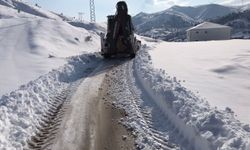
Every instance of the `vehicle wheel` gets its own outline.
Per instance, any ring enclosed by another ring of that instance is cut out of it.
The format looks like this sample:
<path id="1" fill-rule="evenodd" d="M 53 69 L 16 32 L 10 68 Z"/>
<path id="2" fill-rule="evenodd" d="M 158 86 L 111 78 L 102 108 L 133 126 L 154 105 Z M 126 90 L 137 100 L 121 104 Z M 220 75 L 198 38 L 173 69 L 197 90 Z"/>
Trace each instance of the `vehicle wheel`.
<path id="1" fill-rule="evenodd" d="M 112 56 L 109 54 L 103 54 L 103 57 L 106 59 L 110 58 Z"/>
<path id="2" fill-rule="evenodd" d="M 135 54 L 133 52 L 131 55 L 130 53 L 130 58 L 135 58 Z"/>

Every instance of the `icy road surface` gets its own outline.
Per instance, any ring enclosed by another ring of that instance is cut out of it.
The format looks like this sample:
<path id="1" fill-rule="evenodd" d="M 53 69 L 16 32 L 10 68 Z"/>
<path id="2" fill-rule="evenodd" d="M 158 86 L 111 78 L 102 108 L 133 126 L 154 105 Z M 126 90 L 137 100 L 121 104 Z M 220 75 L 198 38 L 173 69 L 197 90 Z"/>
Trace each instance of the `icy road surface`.
<path id="1" fill-rule="evenodd" d="M 101 65 L 96 69 L 84 80 L 82 82 L 76 90 L 72 97 L 66 113 L 63 119 L 62 126 L 60 127 L 58 135 L 55 140 L 55 143 L 52 147 L 53 150 L 65 150 L 72 149 L 76 150 L 87 149 L 94 149 L 94 141 L 95 137 L 94 124 L 90 123 L 94 121 L 94 111 L 98 111 L 98 107 L 95 107 L 98 101 L 98 91 L 101 86 L 103 79 L 105 75 L 105 72 L 100 73 L 100 69 L 104 66 Z M 86 144 L 88 140 L 90 144 Z"/>

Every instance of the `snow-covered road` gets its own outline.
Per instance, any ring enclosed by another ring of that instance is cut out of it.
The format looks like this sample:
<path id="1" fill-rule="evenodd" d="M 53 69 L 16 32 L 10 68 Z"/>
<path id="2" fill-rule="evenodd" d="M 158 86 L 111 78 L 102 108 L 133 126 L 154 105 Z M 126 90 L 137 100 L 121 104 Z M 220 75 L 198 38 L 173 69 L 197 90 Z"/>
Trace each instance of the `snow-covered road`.
<path id="1" fill-rule="evenodd" d="M 96 137 L 95 129 L 97 125 L 95 120 L 96 116 L 95 114 L 98 114 L 98 101 L 100 101 L 99 92 L 99 88 L 100 88 L 106 73 L 105 69 L 104 64 L 100 64 L 89 76 L 82 81 L 72 96 L 70 103 L 67 107 L 68 108 L 63 119 L 62 124 L 56 137 L 54 144 L 50 147 L 54 150 L 66 150 L 71 149 L 78 150 L 87 149 L 94 150 L 95 148 L 94 141 Z"/>
<path id="2" fill-rule="evenodd" d="M 106 91 L 109 86 L 106 80 L 107 75 L 114 67 L 118 67 L 120 61 L 110 61 L 101 61 L 88 69 L 89 74 L 82 78 L 80 78 L 76 81 L 72 82 L 68 88 L 68 92 L 64 92 L 55 98 L 60 100 L 61 102 L 56 101 L 52 106 L 56 108 L 49 111 L 51 114 L 45 116 L 45 120 L 40 121 L 41 128 L 38 128 L 38 132 L 29 139 L 28 144 L 28 149 L 42 149 L 65 150 L 71 149 L 78 150 L 87 149 L 91 150 L 107 148 L 111 150 L 115 150 L 123 145 L 124 148 L 134 147 L 133 139 L 122 125 L 118 124 L 122 116 L 125 117 L 118 108 L 111 107 L 113 101 L 107 102 L 108 97 Z M 106 111 L 110 107 L 112 114 Z M 122 140 L 122 136 L 126 136 L 126 140 Z M 111 134 L 109 130 L 115 131 Z"/>
<path id="3" fill-rule="evenodd" d="M 119 143 L 117 146 L 122 150 L 129 146 L 135 149 L 134 144 L 130 144 L 125 143 L 126 147 L 120 147 L 123 142 L 128 141 L 128 135 L 132 133 L 127 133 L 126 140 L 121 140 L 123 135 L 120 130 L 114 130 L 113 133 L 108 132 L 107 137 L 99 137 L 105 135 L 102 130 L 106 124 L 102 122 L 109 122 L 113 120 L 112 117 L 107 120 L 100 119 L 103 115 L 102 108 L 99 107 L 101 102 L 111 96 L 111 100 L 112 106 L 121 103 L 116 99 L 118 94 L 119 96 L 121 90 L 132 92 L 128 95 L 122 95 L 127 102 L 133 104 L 129 107 L 133 108 L 136 107 L 138 115 L 142 117 L 139 121 L 144 122 L 142 133 L 138 133 L 140 136 L 146 133 L 153 145 L 149 145 L 149 143 L 143 143 L 147 145 L 146 149 L 162 148 L 166 150 L 170 149 L 177 148 L 174 144 L 170 144 L 169 141 L 161 131 L 151 125 L 155 122 L 150 117 L 149 113 L 140 108 L 139 104 L 135 99 L 140 100 L 135 89 L 134 84 L 130 79 L 134 77 L 131 73 L 134 71 L 133 65 L 134 61 L 125 59 L 122 60 L 118 60 L 102 61 L 91 68 L 91 72 L 88 76 L 77 81 L 76 86 L 71 87 L 72 93 L 68 92 L 68 96 L 64 99 L 69 102 L 62 103 L 64 106 L 59 107 L 64 109 L 62 114 L 61 110 L 55 112 L 62 115 L 58 118 L 52 118 L 57 120 L 55 127 L 53 121 L 48 121 L 50 125 L 46 125 L 33 136 L 29 142 L 29 148 L 34 149 L 38 148 L 45 149 L 65 150 L 70 149 L 80 150 L 83 149 L 97 149 L 101 147 L 99 142 L 104 143 L 98 139 L 107 140 L 114 133 L 117 137 L 115 141 L 111 141 L 109 149 L 115 149 L 117 143 Z M 118 91 L 112 89 L 117 88 L 117 83 L 120 87 L 119 83 L 127 85 L 126 89 L 119 87 Z M 106 91 L 107 96 L 102 97 L 100 94 L 100 89 Z M 143 141 L 138 141 L 137 148 L 143 148 L 141 142 Z M 126 118 L 123 114 L 123 118 L 119 117 L 117 123 Z M 120 107 L 118 106 L 112 109 L 125 109 L 124 107 Z M 131 100 L 126 99 L 130 95 Z M 167 125 L 167 121 L 161 124 Z M 43 133 L 44 129 L 48 134 Z M 109 125 L 108 130 L 112 129 Z M 126 81 L 126 83 L 122 83 L 121 81 Z M 135 137 L 137 134 L 133 133 Z M 132 130 L 134 130 L 133 126 Z"/>

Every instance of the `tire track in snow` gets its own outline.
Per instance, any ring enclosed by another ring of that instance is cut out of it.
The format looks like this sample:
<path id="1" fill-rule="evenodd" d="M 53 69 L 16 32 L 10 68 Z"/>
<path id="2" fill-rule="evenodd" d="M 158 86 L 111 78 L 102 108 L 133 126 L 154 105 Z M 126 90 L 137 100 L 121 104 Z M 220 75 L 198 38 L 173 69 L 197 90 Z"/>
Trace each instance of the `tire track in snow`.
<path id="1" fill-rule="evenodd" d="M 134 77 L 132 73 L 132 67 L 133 61 L 130 60 L 114 68 L 109 75 L 109 79 L 111 82 L 112 87 L 111 85 L 110 93 L 116 98 L 117 102 L 115 102 L 115 105 L 119 108 L 125 109 L 128 114 L 128 116 L 138 118 L 140 125 L 138 125 L 141 129 L 139 130 L 135 129 L 124 122 L 126 127 L 126 124 L 128 129 L 128 130 L 132 130 L 135 136 L 138 136 L 138 132 L 141 132 L 142 134 L 146 133 L 145 134 L 143 138 L 143 141 L 147 141 L 150 143 L 149 147 L 143 147 L 137 140 L 137 149 L 156 149 L 163 150 L 178 149 L 178 147 L 173 144 L 170 143 L 168 139 L 162 132 L 157 130 L 158 129 L 153 126 L 154 125 L 154 121 L 151 116 L 149 112 L 141 106 L 141 101 L 142 101 L 140 97 L 133 81 L 132 81 Z"/>
<path id="2" fill-rule="evenodd" d="M 111 86 L 111 92 L 117 100 L 117 106 L 126 110 L 128 114 L 128 118 L 126 118 L 125 125 L 130 129 L 131 127 L 134 133 L 137 138 L 137 144 L 138 149 L 159 149 L 163 150 L 176 149 L 195 150 L 204 149 L 211 149 L 208 142 L 204 138 L 200 136 L 198 132 L 190 126 L 186 125 L 172 110 L 161 98 L 161 95 L 155 95 L 154 91 L 149 87 L 148 87 L 146 79 L 143 79 L 143 74 L 141 77 L 140 71 L 136 67 L 136 61 L 129 61 L 111 71 L 113 72 L 110 76 L 111 80 L 113 80 L 113 89 Z"/>
<path id="3" fill-rule="evenodd" d="M 15 28 L 17 27 L 26 25 L 32 22 L 33 21 L 25 21 L 25 22 L 12 25 L 0 27 L 0 30 L 10 29 Z"/>
<path id="4" fill-rule="evenodd" d="M 171 143 L 161 131 L 158 131 L 158 129 L 154 127 L 154 122 L 152 114 L 146 109 L 141 106 L 141 102 L 140 95 L 138 95 L 138 88 L 137 90 L 135 86 L 132 85 L 135 85 L 135 81 L 133 81 L 133 75 L 134 77 L 133 70 L 133 61 L 131 61 L 126 64 L 126 72 L 127 70 L 126 76 L 128 84 L 129 86 L 130 84 L 130 91 L 134 97 L 133 102 L 134 100 L 134 103 L 138 109 L 138 110 L 141 114 L 142 118 L 144 121 L 145 127 L 147 127 L 149 132 L 149 134 L 156 144 L 157 145 L 156 147 L 157 149 L 168 150 L 173 149 L 177 149 L 177 146 Z"/>
<path id="5" fill-rule="evenodd" d="M 36 126 L 37 130 L 33 136 L 28 140 L 27 145 L 27 149 L 38 150 L 44 150 L 49 149 L 49 147 L 52 143 L 54 139 L 56 136 L 57 130 L 58 130 L 65 112 L 67 109 L 67 107 L 70 102 L 70 97 L 72 92 L 76 89 L 79 84 L 79 81 L 75 81 L 77 82 L 71 84 L 68 88 L 64 89 L 61 93 L 58 94 L 49 101 L 49 108 L 45 114 L 42 117 L 39 122 L 40 126 Z"/>
<path id="6" fill-rule="evenodd" d="M 98 63 L 96 68 L 94 67 L 90 69 L 86 69 L 87 73 L 86 73 L 85 77 L 71 83 L 66 89 L 62 90 L 62 92 L 53 97 L 48 101 L 48 105 L 49 107 L 45 114 L 44 114 L 38 122 L 39 122 L 39 126 L 36 126 L 36 131 L 32 137 L 28 140 L 26 144 L 25 149 L 38 150 L 48 150 L 52 149 L 53 145 L 54 145 L 59 132 L 61 128 L 62 122 L 65 116 L 68 111 L 69 107 L 71 107 L 71 103 L 72 97 L 76 90 L 82 83 L 86 78 L 95 74 L 98 74 L 110 70 L 109 68 L 119 65 L 114 62 L 114 64 L 113 65 L 113 61 L 109 61 L 105 62 L 101 61 L 103 63 Z"/>
<path id="7" fill-rule="evenodd" d="M 139 90 L 140 95 L 144 104 L 139 106 L 143 108 L 150 107 L 152 108 L 151 115 L 154 115 L 152 124 L 153 132 L 159 130 L 173 142 L 177 144 L 181 149 L 190 150 L 198 150 L 202 149 L 207 150 L 211 149 L 211 144 L 204 138 L 191 126 L 186 124 L 182 119 L 178 117 L 169 105 L 163 95 L 169 93 L 159 93 L 155 93 L 154 89 L 152 89 L 152 84 L 148 83 L 147 78 L 155 78 L 149 74 L 146 79 L 141 71 L 137 68 L 136 63 L 139 63 L 135 61 L 134 62 L 130 62 L 130 66 L 128 70 L 134 71 L 131 74 L 131 79 L 134 79 L 131 85 L 133 84 L 136 85 Z M 173 99 L 171 92 L 168 98 L 169 100 Z M 143 73 L 146 74 L 148 73 Z"/>
<path id="8" fill-rule="evenodd" d="M 48 100 L 48 107 L 47 111 L 43 114 L 41 118 L 38 122 L 39 126 L 36 126 L 36 130 L 33 136 L 30 137 L 27 141 L 25 149 L 34 150 L 49 150 L 53 149 L 51 147 L 54 143 L 54 141 L 60 128 L 64 116 L 70 106 L 71 98 L 73 94 L 79 86 L 95 69 L 95 67 L 91 67 L 93 68 L 85 68 L 87 69 L 82 71 L 85 73 L 84 77 L 80 78 L 75 81 L 73 80 L 66 88 L 61 91 L 61 93 L 56 94 Z M 96 66 L 99 66 L 100 63 L 97 63 Z"/>

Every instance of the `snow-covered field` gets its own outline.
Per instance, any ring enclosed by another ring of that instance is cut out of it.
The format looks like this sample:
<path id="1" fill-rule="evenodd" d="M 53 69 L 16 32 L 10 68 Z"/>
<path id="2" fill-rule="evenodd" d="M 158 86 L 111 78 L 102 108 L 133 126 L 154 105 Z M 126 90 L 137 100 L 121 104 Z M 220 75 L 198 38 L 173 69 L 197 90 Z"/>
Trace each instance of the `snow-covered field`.
<path id="1" fill-rule="evenodd" d="M 249 118 L 250 110 L 250 64 L 250 40 L 229 40 L 227 41 L 192 42 L 178 43 L 171 43 L 163 42 L 155 43 L 149 52 L 152 58 L 154 67 L 164 69 L 168 75 L 173 76 L 182 81 L 182 85 L 194 92 L 199 92 L 199 95 L 207 100 L 211 106 L 221 109 L 225 109 L 227 107 L 231 108 L 235 113 L 240 121 L 250 124 L 250 116 Z"/>

